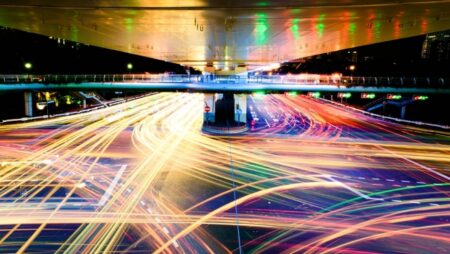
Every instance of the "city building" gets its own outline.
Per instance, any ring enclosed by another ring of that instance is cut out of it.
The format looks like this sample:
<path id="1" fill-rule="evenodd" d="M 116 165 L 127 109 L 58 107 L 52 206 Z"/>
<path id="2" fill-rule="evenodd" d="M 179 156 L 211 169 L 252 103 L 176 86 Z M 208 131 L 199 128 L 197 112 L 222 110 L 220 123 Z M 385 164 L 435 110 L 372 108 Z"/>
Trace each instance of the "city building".
<path id="1" fill-rule="evenodd" d="M 440 62 L 442 61 L 446 61 L 450 60 L 450 31 L 443 31 L 445 32 L 440 32 L 428 34 L 425 39 L 423 43 L 422 52 L 422 59 L 432 59 Z"/>

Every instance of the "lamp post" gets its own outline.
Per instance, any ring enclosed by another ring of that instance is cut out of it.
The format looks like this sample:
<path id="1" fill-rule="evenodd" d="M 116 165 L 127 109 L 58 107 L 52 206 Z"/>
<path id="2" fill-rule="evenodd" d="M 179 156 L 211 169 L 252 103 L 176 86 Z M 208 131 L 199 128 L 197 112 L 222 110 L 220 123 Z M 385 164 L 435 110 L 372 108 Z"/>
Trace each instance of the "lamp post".
<path id="1" fill-rule="evenodd" d="M 133 64 L 132 63 L 128 63 L 126 66 L 129 73 L 130 73 L 133 68 Z"/>
<path id="2" fill-rule="evenodd" d="M 27 78 L 30 78 L 30 82 L 31 81 L 31 77 L 28 76 L 30 75 L 29 72 L 32 68 L 33 66 L 31 62 L 26 62 L 24 63 L 24 67 L 26 70 Z"/>
<path id="3" fill-rule="evenodd" d="M 350 79 L 350 83 L 353 83 L 353 78 L 354 72 L 356 69 L 356 65 L 350 65 L 349 68 L 350 72 L 351 70 Z"/>
<path id="4" fill-rule="evenodd" d="M 33 63 L 27 62 L 24 64 L 25 69 L 29 70 L 33 67 L 32 64 Z"/>

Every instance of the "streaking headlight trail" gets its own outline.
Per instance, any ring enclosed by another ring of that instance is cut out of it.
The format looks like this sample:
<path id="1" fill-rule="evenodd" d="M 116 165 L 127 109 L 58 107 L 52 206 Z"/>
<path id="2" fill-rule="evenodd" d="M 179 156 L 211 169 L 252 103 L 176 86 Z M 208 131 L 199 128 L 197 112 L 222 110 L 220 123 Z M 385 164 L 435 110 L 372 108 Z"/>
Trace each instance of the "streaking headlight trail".
<path id="1" fill-rule="evenodd" d="M 303 96 L 265 95 L 248 97 L 249 118 L 255 123 L 246 134 L 233 136 L 211 136 L 202 133 L 204 99 L 202 94 L 159 93 L 93 112 L 34 122 L 0 125 L 0 253 L 237 253 L 241 250 L 246 253 L 450 253 L 450 136 L 448 132 L 410 127 L 372 118 L 316 99 Z"/>

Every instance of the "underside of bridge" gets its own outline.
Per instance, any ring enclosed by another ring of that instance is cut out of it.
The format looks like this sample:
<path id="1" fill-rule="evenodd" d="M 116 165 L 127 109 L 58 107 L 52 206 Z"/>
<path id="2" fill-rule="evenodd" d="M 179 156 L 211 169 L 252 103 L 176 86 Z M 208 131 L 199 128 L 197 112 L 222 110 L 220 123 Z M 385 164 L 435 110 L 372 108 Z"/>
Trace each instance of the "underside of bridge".
<path id="1" fill-rule="evenodd" d="M 13 1 L 0 1 L 0 25 L 52 37 L 56 39 L 65 39 L 135 54 L 198 67 L 209 65 L 219 69 L 226 69 L 241 66 L 251 69 L 259 66 L 293 60 L 307 56 L 443 30 L 450 28 L 450 1 L 414 0 L 393 1 L 371 0 L 248 0 L 244 1 L 230 0 L 128 0 L 122 1 L 106 0 L 77 1 L 73 0 L 17 0 Z"/>

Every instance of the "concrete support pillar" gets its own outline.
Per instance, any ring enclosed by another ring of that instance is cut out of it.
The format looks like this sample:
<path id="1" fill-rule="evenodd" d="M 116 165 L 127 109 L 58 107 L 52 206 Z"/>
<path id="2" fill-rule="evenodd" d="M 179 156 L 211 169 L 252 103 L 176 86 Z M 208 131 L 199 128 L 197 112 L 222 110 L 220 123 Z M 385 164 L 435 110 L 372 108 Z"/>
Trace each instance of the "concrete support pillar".
<path id="1" fill-rule="evenodd" d="M 221 94 L 217 94 L 217 98 L 215 102 L 215 124 L 226 127 L 235 125 L 235 107 L 234 94 L 230 93 L 225 93 Z"/>
<path id="2" fill-rule="evenodd" d="M 204 112 L 204 121 L 207 123 L 214 123 L 215 121 L 215 103 L 217 98 L 216 94 L 204 94 L 204 105 L 206 107 L 204 108 L 209 107 L 210 111 L 208 112 Z"/>
<path id="3" fill-rule="evenodd" d="M 86 109 L 87 107 L 87 102 L 85 97 L 83 100 L 83 109 Z"/>
<path id="4" fill-rule="evenodd" d="M 203 131 L 207 133 L 230 135 L 242 133 L 248 130 L 246 123 L 247 117 L 247 95 L 243 94 L 223 93 L 221 94 L 205 94 L 204 105 L 209 111 L 204 113 L 204 120 Z"/>
<path id="5" fill-rule="evenodd" d="M 405 119 L 406 113 L 406 106 L 407 105 L 401 107 L 401 119 Z"/>
<path id="6" fill-rule="evenodd" d="M 33 115 L 33 93 L 31 92 L 24 92 L 24 98 L 25 112 L 25 116 L 30 117 L 34 116 Z"/>
<path id="7" fill-rule="evenodd" d="M 245 94 L 234 94 L 234 99 L 235 107 L 234 105 L 235 113 L 235 121 L 239 123 L 246 123 L 247 119 L 247 95 Z"/>
<path id="8" fill-rule="evenodd" d="M 217 105 L 218 101 L 221 106 L 220 110 L 221 118 L 221 121 L 226 121 L 225 116 L 227 115 L 231 115 L 231 119 L 229 119 L 231 125 L 233 121 L 237 123 L 246 123 L 247 119 L 247 94 L 227 94 L 227 99 L 224 98 L 224 94 L 204 94 L 204 106 L 209 108 L 209 112 L 204 111 L 204 120 L 206 123 L 213 124 L 216 122 Z M 224 104 L 230 104 L 229 107 Z"/>

